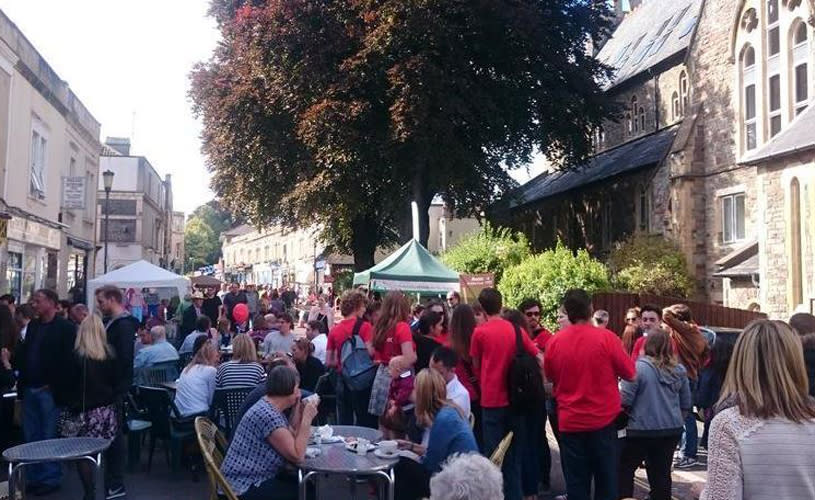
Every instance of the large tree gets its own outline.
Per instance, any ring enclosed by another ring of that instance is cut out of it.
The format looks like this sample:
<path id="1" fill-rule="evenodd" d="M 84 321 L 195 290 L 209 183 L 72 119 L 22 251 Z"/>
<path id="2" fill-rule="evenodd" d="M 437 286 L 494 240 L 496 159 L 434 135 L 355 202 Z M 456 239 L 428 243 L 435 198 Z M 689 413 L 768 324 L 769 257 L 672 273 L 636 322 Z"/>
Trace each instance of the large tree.
<path id="1" fill-rule="evenodd" d="M 204 119 L 203 147 L 214 173 L 213 187 L 224 204 L 256 223 L 281 222 L 290 225 L 318 223 L 325 227 L 323 236 L 339 249 L 353 252 L 358 270 L 372 264 L 376 245 L 397 240 L 412 199 L 419 204 L 421 241 L 426 242 L 429 230 L 427 207 L 440 194 L 461 215 L 475 215 L 514 185 L 506 170 L 528 162 L 537 148 L 558 163 L 581 158 L 589 151 L 589 133 L 607 113 L 599 84 L 606 71 L 585 49 L 603 34 L 608 8 L 602 0 L 214 0 L 212 8 L 224 38 L 210 61 L 194 69 L 192 95 L 196 112 Z"/>

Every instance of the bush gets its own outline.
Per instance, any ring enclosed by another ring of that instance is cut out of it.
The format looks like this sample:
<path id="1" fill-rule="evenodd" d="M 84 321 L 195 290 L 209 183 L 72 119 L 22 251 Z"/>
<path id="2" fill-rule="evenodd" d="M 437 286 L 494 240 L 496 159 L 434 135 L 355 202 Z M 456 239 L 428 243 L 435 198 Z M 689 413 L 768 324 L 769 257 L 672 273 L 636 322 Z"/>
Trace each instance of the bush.
<path id="1" fill-rule="evenodd" d="M 493 228 L 488 222 L 480 232 L 465 237 L 441 256 L 441 260 L 447 265 L 456 271 L 462 273 L 494 273 L 496 282 L 500 281 L 505 269 L 518 264 L 530 255 L 529 244 L 525 236 L 521 233 L 514 232 L 507 228 Z"/>
<path id="2" fill-rule="evenodd" d="M 341 295 L 345 291 L 351 289 L 353 286 L 354 271 L 350 270 L 342 270 L 336 274 L 333 284 L 333 289 L 336 295 Z"/>
<path id="3" fill-rule="evenodd" d="M 557 310 L 566 291 L 575 288 L 581 288 L 591 294 L 609 289 L 609 271 L 603 263 L 591 257 L 586 250 L 578 250 L 575 254 L 559 241 L 555 248 L 534 256 L 529 257 L 519 264 L 506 270 L 498 287 L 502 294 L 506 307 L 516 307 L 524 298 L 538 298 L 542 304 L 542 322 L 548 327 L 554 329 L 556 325 Z"/>
<path id="4" fill-rule="evenodd" d="M 674 243 L 658 235 L 635 235 L 616 246 L 609 258 L 609 267 L 613 275 L 612 281 L 614 288 L 622 291 L 685 298 L 693 291 L 693 280 L 690 275 L 684 255 Z"/>

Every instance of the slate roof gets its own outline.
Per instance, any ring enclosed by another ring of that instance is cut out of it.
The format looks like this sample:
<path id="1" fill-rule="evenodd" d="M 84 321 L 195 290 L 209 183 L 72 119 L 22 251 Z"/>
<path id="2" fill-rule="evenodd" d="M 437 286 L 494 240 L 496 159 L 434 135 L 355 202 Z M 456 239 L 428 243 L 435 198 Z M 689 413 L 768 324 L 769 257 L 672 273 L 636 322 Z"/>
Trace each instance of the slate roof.
<path id="1" fill-rule="evenodd" d="M 560 171 L 544 173 L 526 183 L 515 191 L 509 203 L 511 208 L 516 208 L 526 204 L 542 200 L 549 197 L 621 174 L 634 171 L 659 164 L 667 154 L 678 129 L 676 125 L 642 137 L 596 155 L 580 166 Z"/>
<path id="2" fill-rule="evenodd" d="M 759 273 L 758 240 L 750 240 L 715 262 L 715 264 L 721 268 L 713 275 L 716 277 L 730 278 L 749 277 Z"/>
<path id="3" fill-rule="evenodd" d="M 780 157 L 815 148 L 815 102 L 811 102 L 807 109 L 799 115 L 784 129 L 757 151 L 743 159 L 740 163 L 750 165 L 758 164 L 770 159 Z"/>
<path id="4" fill-rule="evenodd" d="M 753 276 L 759 274 L 759 257 L 757 253 L 740 263 L 731 267 L 723 269 L 715 273 L 714 272 L 714 277 L 730 278 L 740 278 Z"/>
<path id="5" fill-rule="evenodd" d="M 609 90 L 674 55 L 687 49 L 699 14 L 702 0 L 644 0 L 642 4 L 626 15 L 611 37 L 604 45 L 598 54 L 597 59 L 616 70 L 604 89 Z"/>

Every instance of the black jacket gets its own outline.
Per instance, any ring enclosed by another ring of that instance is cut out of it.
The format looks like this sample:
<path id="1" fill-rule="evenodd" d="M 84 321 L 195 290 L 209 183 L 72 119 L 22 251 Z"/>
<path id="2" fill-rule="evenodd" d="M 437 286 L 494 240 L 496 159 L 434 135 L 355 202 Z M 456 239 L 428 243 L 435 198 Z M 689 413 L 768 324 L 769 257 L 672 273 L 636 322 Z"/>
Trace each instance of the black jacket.
<path id="1" fill-rule="evenodd" d="M 223 296 L 223 305 L 225 306 L 226 312 L 228 319 L 233 320 L 232 313 L 235 306 L 240 303 L 247 304 L 247 298 L 245 292 L 240 291 L 234 295 L 230 292 Z"/>
<path id="2" fill-rule="evenodd" d="M 187 335 L 196 329 L 196 323 L 199 316 L 194 305 L 192 305 L 185 310 L 182 317 L 182 321 L 180 327 L 180 332 L 183 339 Z M 204 314 L 203 307 L 201 313 Z"/>
<path id="3" fill-rule="evenodd" d="M 210 318 L 213 327 L 216 327 L 219 315 L 219 309 L 222 304 L 221 299 L 216 295 L 204 299 L 202 307 L 202 312 Z"/>
<path id="4" fill-rule="evenodd" d="M 815 398 L 815 348 L 804 348 L 804 355 L 806 368 L 809 381 L 809 394 Z"/>
<path id="5" fill-rule="evenodd" d="M 21 398 L 25 389 L 32 385 L 34 368 L 28 369 L 29 354 L 39 356 L 40 383 L 50 386 L 53 391 L 58 392 L 64 387 L 65 381 L 62 375 L 70 364 L 76 336 L 76 325 L 57 315 L 51 322 L 43 324 L 39 319 L 32 320 L 28 326 L 25 340 L 18 343 L 13 357 L 14 369 L 19 372 L 18 383 L 18 393 Z M 38 353 L 29 352 L 39 346 Z"/>
<path id="6" fill-rule="evenodd" d="M 80 357 L 74 354 L 64 375 L 66 382 L 62 392 L 54 394 L 55 402 L 76 412 L 84 411 L 112 404 L 117 400 L 117 390 L 119 389 L 121 372 L 118 361 L 115 357 L 104 361 L 98 361 Z"/>
<path id="7" fill-rule="evenodd" d="M 116 375 L 116 385 L 115 394 L 120 397 L 128 392 L 133 382 L 133 372 L 134 344 L 139 324 L 138 320 L 129 314 L 125 313 L 112 319 L 106 326 L 107 336 L 108 343 L 113 347 L 115 355 Z"/>

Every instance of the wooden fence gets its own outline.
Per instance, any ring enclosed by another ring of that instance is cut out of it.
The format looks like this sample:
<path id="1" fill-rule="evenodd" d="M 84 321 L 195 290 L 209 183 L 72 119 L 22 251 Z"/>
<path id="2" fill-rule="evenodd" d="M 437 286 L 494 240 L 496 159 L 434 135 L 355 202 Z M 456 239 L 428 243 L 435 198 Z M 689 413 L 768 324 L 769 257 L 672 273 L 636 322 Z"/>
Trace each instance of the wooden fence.
<path id="1" fill-rule="evenodd" d="M 668 297 L 642 294 L 618 293 L 598 293 L 593 296 L 593 306 L 595 310 L 602 309 L 608 311 L 610 318 L 608 328 L 616 333 L 621 334 L 625 327 L 625 318 L 626 312 L 629 308 L 649 304 L 662 308 L 679 303 L 684 303 L 690 308 L 695 322 L 701 326 L 727 327 L 741 329 L 753 320 L 766 317 L 764 313 L 725 307 L 717 305 Z"/>

